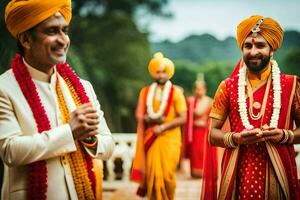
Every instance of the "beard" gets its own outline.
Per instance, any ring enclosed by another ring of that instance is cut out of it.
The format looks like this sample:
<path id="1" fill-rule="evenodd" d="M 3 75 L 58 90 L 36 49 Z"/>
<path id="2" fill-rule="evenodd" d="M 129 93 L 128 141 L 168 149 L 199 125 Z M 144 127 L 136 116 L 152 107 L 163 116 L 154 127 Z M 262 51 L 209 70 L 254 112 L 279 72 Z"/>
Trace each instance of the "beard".
<path id="1" fill-rule="evenodd" d="M 266 68 L 271 58 L 271 56 L 264 56 L 260 54 L 261 55 L 253 56 L 244 56 L 244 61 L 247 66 L 248 69 L 252 72 L 256 73 L 261 71 Z M 251 59 L 259 59 L 261 60 L 259 64 L 259 62 L 251 62 Z"/>
<path id="2" fill-rule="evenodd" d="M 154 81 L 156 82 L 156 83 L 160 85 L 163 85 L 168 81 L 164 79 L 158 79 Z"/>

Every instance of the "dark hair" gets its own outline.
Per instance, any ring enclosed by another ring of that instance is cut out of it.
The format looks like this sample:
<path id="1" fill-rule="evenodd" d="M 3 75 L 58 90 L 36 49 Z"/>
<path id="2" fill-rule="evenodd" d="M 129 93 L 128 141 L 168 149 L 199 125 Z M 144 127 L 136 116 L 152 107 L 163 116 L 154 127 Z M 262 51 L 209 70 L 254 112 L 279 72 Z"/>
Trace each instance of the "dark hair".
<path id="1" fill-rule="evenodd" d="M 24 56 L 24 48 L 20 42 L 21 41 L 17 40 L 17 52 L 23 56 Z"/>
<path id="2" fill-rule="evenodd" d="M 22 55 L 24 56 L 25 50 L 24 52 L 24 48 L 19 40 L 17 40 L 17 52 Z M 34 40 L 35 36 L 35 27 L 34 27 L 30 29 L 25 32 L 29 32 L 28 33 Z"/>

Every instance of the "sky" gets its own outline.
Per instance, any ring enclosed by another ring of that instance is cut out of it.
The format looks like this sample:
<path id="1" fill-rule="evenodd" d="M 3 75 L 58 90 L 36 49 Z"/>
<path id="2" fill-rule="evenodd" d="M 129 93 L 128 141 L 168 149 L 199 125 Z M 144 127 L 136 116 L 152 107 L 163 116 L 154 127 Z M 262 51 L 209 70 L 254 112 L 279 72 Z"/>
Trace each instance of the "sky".
<path id="1" fill-rule="evenodd" d="M 295 30 L 300 31 L 300 4 L 299 0 L 169 0 L 169 4 L 164 8 L 169 11 L 174 15 L 170 19 L 153 16 L 140 19 L 141 26 L 147 26 L 148 30 L 150 33 L 150 41 L 156 41 L 169 40 L 175 42 L 179 41 L 192 34 L 198 34 L 209 33 L 222 40 L 229 36 L 235 36 L 236 28 L 239 23 L 244 19 L 252 15 L 258 14 L 267 17 L 273 18 L 281 24 L 284 30 Z"/>

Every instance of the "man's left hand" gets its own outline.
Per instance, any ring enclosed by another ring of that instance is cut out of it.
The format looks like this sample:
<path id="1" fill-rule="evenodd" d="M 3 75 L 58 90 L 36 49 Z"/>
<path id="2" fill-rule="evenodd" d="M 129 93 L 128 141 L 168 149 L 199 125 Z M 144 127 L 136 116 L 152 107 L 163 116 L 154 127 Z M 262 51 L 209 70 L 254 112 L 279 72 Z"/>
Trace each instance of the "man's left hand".
<path id="1" fill-rule="evenodd" d="M 274 128 L 276 129 L 272 129 L 262 130 L 263 136 L 263 137 L 265 140 L 266 141 L 270 141 L 274 143 L 279 143 L 282 139 L 284 135 L 284 133 L 282 129 Z"/>

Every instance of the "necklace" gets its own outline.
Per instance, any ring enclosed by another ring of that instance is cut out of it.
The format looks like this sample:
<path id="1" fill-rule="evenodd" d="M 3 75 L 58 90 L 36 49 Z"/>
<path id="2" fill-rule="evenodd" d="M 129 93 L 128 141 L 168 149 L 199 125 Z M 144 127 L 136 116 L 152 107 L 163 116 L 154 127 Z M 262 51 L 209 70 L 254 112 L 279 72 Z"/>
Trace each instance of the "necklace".
<path id="1" fill-rule="evenodd" d="M 157 112 L 154 112 L 153 105 L 153 101 L 155 90 L 157 87 L 157 83 L 152 83 L 150 86 L 149 91 L 147 97 L 146 106 L 147 104 L 147 112 L 150 118 L 153 119 L 157 119 L 163 116 L 165 109 L 167 105 L 168 98 L 171 91 L 172 83 L 169 81 L 167 81 L 164 86 L 162 93 L 162 96 L 160 106 Z"/>
<path id="2" fill-rule="evenodd" d="M 247 92 L 249 99 L 249 115 L 251 119 L 256 120 L 260 119 L 262 117 L 262 113 L 265 109 L 269 92 L 270 87 L 271 83 L 271 76 L 269 76 L 267 80 L 267 84 L 265 92 L 264 91 L 264 96 L 262 104 L 258 102 L 254 102 L 253 104 L 253 91 L 250 83 L 248 79 L 247 81 Z M 253 108 L 257 109 L 261 109 L 260 110 L 256 115 L 253 113 Z"/>
<path id="3" fill-rule="evenodd" d="M 279 117 L 281 105 L 281 92 L 280 75 L 280 71 L 277 63 L 275 60 L 271 60 L 272 71 L 272 75 L 273 97 L 273 110 L 270 122 L 270 128 L 276 128 L 278 124 Z M 239 70 L 238 79 L 238 97 L 239 113 L 243 124 L 246 129 L 250 130 L 254 128 L 252 124 L 250 124 L 248 117 L 245 91 L 247 75 L 246 74 L 246 67 L 244 66 Z M 249 107 L 252 107 L 251 103 Z M 255 116 L 256 118 L 259 116 Z"/>

